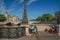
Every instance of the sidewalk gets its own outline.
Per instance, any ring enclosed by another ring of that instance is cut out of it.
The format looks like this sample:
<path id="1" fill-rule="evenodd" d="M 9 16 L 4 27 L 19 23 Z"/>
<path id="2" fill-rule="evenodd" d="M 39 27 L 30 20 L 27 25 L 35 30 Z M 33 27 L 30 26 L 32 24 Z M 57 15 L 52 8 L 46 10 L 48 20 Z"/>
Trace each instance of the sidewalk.
<path id="1" fill-rule="evenodd" d="M 10 39 L 0 39 L 1 40 L 60 40 L 60 37 L 55 34 L 51 34 L 46 32 L 38 32 L 38 34 L 37 35 L 33 34 L 31 35 L 33 36 L 25 36 L 20 38 Z"/>

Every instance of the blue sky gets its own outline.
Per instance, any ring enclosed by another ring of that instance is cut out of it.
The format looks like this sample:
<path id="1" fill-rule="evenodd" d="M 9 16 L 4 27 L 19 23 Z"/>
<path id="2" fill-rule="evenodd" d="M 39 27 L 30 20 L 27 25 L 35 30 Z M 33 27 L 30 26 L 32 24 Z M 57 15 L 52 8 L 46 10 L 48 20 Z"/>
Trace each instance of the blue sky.
<path id="1" fill-rule="evenodd" d="M 26 7 L 27 11 L 27 13 L 28 19 L 33 19 L 44 14 L 45 13 L 52 13 L 50 14 L 54 15 L 56 11 L 60 10 L 60 0 L 26 0 L 27 9 Z M 3 13 L 7 10 L 9 14 L 9 15 L 14 16 L 19 16 L 17 17 L 22 18 L 23 17 L 24 9 L 24 0 L 0 0 L 0 13 Z"/>

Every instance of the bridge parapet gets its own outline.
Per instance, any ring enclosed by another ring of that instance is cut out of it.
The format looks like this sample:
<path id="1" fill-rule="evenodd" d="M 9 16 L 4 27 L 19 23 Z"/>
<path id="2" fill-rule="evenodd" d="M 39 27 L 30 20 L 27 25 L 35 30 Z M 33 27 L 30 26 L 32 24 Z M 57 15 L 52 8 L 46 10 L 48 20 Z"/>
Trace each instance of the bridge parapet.
<path id="1" fill-rule="evenodd" d="M 0 21 L 0 25 L 4 25 L 11 22 L 1 22 Z M 12 22 L 11 23 L 16 24 L 20 23 L 22 21 L 17 21 L 19 22 Z"/>

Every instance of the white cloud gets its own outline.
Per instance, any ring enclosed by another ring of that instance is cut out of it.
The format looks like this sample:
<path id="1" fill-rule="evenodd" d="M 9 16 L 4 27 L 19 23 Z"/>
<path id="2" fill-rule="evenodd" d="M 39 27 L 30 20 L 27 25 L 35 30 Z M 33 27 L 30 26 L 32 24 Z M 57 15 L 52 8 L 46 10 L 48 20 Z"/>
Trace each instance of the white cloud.
<path id="1" fill-rule="evenodd" d="M 28 5 L 38 0 L 31 0 L 26 4 Z"/>
<path id="2" fill-rule="evenodd" d="M 13 12 L 11 11 L 15 10 L 15 8 L 11 8 L 6 10 L 9 12 Z"/>
<path id="3" fill-rule="evenodd" d="M 9 9 L 6 9 L 5 4 L 3 0 L 0 0 L 0 13 L 4 13 L 7 10 L 8 12 L 10 12 L 16 9 L 16 4 L 15 3 L 18 1 L 18 0 L 15 0 L 11 4 Z M 28 2 L 27 5 L 31 4 L 32 3 L 38 0 L 30 0 Z M 24 2 L 24 0 L 19 0 L 20 2 L 21 3 Z M 15 4 L 15 5 L 14 5 Z"/>
<path id="4" fill-rule="evenodd" d="M 18 4 L 19 2 L 19 4 L 23 2 L 25 0 L 19 0 Z"/>
<path id="5" fill-rule="evenodd" d="M 10 5 L 10 7 L 6 10 L 9 12 L 11 12 L 15 10 L 16 8 L 16 4 L 14 4 L 18 1 L 14 0 Z"/>
<path id="6" fill-rule="evenodd" d="M 6 11 L 5 7 L 6 8 L 3 0 L 0 0 L 0 13 L 4 13 Z"/>
<path id="7" fill-rule="evenodd" d="M 20 0 L 20 4 L 21 3 L 25 0 Z"/>
<path id="8" fill-rule="evenodd" d="M 17 7 L 16 6 L 17 1 L 19 5 L 21 3 L 25 0 L 15 0 L 10 4 L 10 8 L 6 10 L 9 12 L 10 12 L 14 11 Z"/>
<path id="9" fill-rule="evenodd" d="M 28 5 L 38 0 L 29 0 L 27 4 Z M 19 0 L 19 4 L 23 2 L 25 0 Z"/>
<path id="10" fill-rule="evenodd" d="M 10 8 L 6 11 L 11 12 L 14 11 L 17 7 L 16 7 L 16 2 L 18 2 L 19 5 L 20 3 L 24 2 L 24 0 L 14 0 L 11 4 Z M 19 2 L 18 1 L 19 1 Z"/>

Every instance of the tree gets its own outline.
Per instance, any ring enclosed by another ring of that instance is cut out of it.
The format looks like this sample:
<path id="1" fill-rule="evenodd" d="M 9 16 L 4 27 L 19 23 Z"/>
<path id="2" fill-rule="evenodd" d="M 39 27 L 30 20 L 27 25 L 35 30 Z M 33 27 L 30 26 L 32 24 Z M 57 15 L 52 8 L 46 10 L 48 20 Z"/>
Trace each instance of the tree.
<path id="1" fill-rule="evenodd" d="M 36 21 L 54 21 L 55 20 L 55 16 L 54 16 L 49 13 L 45 14 L 43 14 L 43 15 L 36 18 Z"/>
<path id="2" fill-rule="evenodd" d="M 36 18 L 37 21 L 41 21 L 42 19 L 42 17 L 40 16 Z"/>
<path id="3" fill-rule="evenodd" d="M 57 22 L 57 24 L 60 24 L 60 11 L 57 11 L 55 14 Z"/>
<path id="4" fill-rule="evenodd" d="M 6 17 L 2 14 L 0 14 L 0 22 L 2 22 L 6 20 Z"/>
<path id="5" fill-rule="evenodd" d="M 56 16 L 51 16 L 49 19 L 49 21 L 54 21 L 56 18 Z"/>
<path id="6" fill-rule="evenodd" d="M 29 21 L 36 21 L 36 19 L 32 19 Z"/>
<path id="7" fill-rule="evenodd" d="M 56 19 L 60 19 L 60 11 L 58 11 L 55 13 Z"/>
<path id="8" fill-rule="evenodd" d="M 55 20 L 55 16 L 54 16 L 49 13 L 45 14 L 42 15 L 42 20 L 47 21 L 54 21 Z"/>

